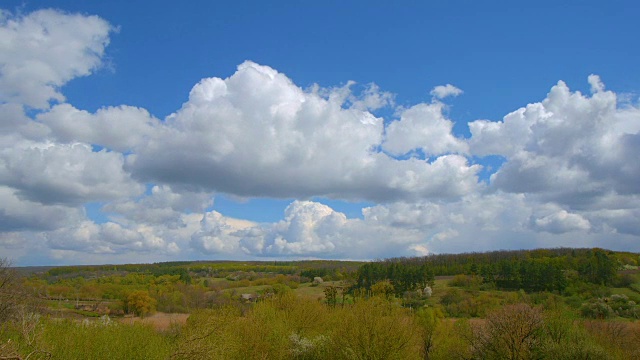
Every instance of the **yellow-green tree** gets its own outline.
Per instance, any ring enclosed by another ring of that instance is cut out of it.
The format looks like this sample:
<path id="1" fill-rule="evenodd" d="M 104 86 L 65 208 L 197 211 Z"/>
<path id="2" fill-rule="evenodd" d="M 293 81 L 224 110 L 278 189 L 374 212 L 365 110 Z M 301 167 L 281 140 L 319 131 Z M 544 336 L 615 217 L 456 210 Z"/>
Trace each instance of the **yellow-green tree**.
<path id="1" fill-rule="evenodd" d="M 387 298 L 392 298 L 395 290 L 394 287 L 390 281 L 388 280 L 384 280 L 378 282 L 371 286 L 371 291 L 374 296 L 383 296 Z"/>
<path id="2" fill-rule="evenodd" d="M 143 317 L 154 312 L 156 308 L 156 300 L 150 296 L 148 292 L 143 290 L 138 290 L 130 293 L 127 297 L 127 308 L 129 312 L 132 312 L 138 316 Z"/>

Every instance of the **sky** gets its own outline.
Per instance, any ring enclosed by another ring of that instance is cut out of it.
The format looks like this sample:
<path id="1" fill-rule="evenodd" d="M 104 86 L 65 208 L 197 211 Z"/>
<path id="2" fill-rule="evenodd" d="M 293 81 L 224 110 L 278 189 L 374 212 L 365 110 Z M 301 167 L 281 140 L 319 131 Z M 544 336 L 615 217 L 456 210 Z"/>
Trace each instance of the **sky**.
<path id="1" fill-rule="evenodd" d="M 636 46 L 640 25 L 636 18 L 640 5 L 633 1 L 540 1 L 515 4 L 507 1 L 407 1 L 402 4 L 373 1 L 194 1 L 177 4 L 166 1 L 8 1 L 0 4 L 0 255 L 21 266 L 152 262 L 182 260 L 365 259 L 542 247 L 593 247 L 640 252 L 640 48 Z"/>

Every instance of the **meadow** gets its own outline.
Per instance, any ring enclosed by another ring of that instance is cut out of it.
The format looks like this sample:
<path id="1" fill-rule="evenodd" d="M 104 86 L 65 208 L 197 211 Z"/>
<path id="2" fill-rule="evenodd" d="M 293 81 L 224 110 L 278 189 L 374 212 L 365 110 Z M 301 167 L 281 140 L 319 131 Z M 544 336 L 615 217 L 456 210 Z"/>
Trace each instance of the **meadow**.
<path id="1" fill-rule="evenodd" d="M 542 249 L 538 250 L 428 256 L 420 258 L 389 259 L 373 262 L 309 261 L 276 262 L 189 262 L 61 267 L 46 269 L 13 269 L 3 260 L 0 293 L 0 359 L 421 359 L 640 359 L 640 288 L 639 255 L 598 249 Z"/>

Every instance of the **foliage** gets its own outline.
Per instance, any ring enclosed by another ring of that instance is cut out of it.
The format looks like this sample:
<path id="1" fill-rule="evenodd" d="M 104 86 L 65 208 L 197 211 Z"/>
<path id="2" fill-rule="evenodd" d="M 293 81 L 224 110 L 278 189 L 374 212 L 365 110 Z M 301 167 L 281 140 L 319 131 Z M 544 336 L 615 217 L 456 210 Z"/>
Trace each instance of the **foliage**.
<path id="1" fill-rule="evenodd" d="M 342 309 L 333 339 L 333 349 L 337 359 L 405 359 L 416 358 L 416 342 L 417 326 L 407 311 L 379 297 L 375 297 L 368 300 L 359 302 L 347 308 Z"/>
<path id="2" fill-rule="evenodd" d="M 603 249 L 593 249 L 587 253 L 585 257 L 578 260 L 578 271 L 587 281 L 598 284 L 608 285 L 614 280 L 617 274 L 617 270 L 620 268 L 620 264 L 613 256 L 609 256 Z"/>
<path id="3" fill-rule="evenodd" d="M 624 321 L 621 317 L 638 319 L 638 293 L 632 289 L 639 288 L 638 254 L 612 252 L 600 249 L 540 249 L 529 251 L 505 251 L 477 254 L 436 255 L 417 258 L 404 258 L 365 263 L 317 261 L 263 262 L 175 262 L 171 263 L 66 267 L 51 269 L 46 273 L 33 273 L 29 278 L 9 277 L 13 294 L 24 296 L 14 302 L 12 316 L 0 325 L 0 357 L 29 358 L 98 359 L 104 358 L 151 359 L 401 359 L 640 359 L 640 324 Z M 159 311 L 191 313 L 186 323 L 161 331 L 120 319 L 106 321 L 101 307 L 117 316 L 123 308 L 142 316 L 151 313 L 155 306 Z M 48 302 L 50 316 L 38 316 L 37 308 L 26 306 L 28 297 L 41 298 Z M 52 317 L 90 314 L 97 317 L 73 321 Z M 239 299 L 243 293 L 259 294 L 256 302 L 241 303 Z M 310 287 L 311 275 L 327 277 L 318 287 Z M 436 275 L 456 275 L 451 279 L 434 279 Z M 424 296 L 428 286 L 431 297 Z"/>
<path id="4" fill-rule="evenodd" d="M 468 288 L 475 289 L 479 289 L 483 282 L 483 278 L 477 275 L 471 275 L 459 274 L 454 276 L 454 278 L 449 281 L 449 285 L 452 286 Z"/>
<path id="5" fill-rule="evenodd" d="M 415 321 L 419 331 L 418 333 L 422 356 L 425 359 L 429 359 L 433 351 L 436 337 L 436 330 L 441 320 L 444 316 L 439 309 L 433 308 L 422 308 L 417 311 L 415 315 Z"/>
<path id="6" fill-rule="evenodd" d="M 454 317 L 483 317 L 487 312 L 500 307 L 503 302 L 501 299 L 497 298 L 486 292 L 479 292 L 463 291 L 453 288 L 442 296 L 440 301 L 449 316 Z"/>
<path id="7" fill-rule="evenodd" d="M 493 264 L 485 264 L 480 267 L 480 273 L 485 283 L 494 283 L 498 288 L 515 290 L 522 289 L 528 292 L 549 291 L 563 291 L 567 285 L 567 280 L 560 264 L 555 260 L 546 258 L 542 259 L 504 260 Z"/>
<path id="8" fill-rule="evenodd" d="M 640 308 L 634 301 L 630 301 L 626 295 L 616 294 L 609 297 L 595 298 L 583 304 L 580 309 L 582 316 L 595 319 L 607 319 L 615 316 L 638 319 L 640 315 Z"/>
<path id="9" fill-rule="evenodd" d="M 128 310 L 138 316 L 142 317 L 149 314 L 155 312 L 156 300 L 151 297 L 148 292 L 140 290 L 141 291 L 134 291 L 128 295 L 126 305 Z"/>
<path id="10" fill-rule="evenodd" d="M 434 276 L 430 267 L 425 264 L 418 264 L 406 263 L 398 261 L 384 261 L 382 262 L 374 262 L 365 264 L 361 266 L 357 273 L 357 278 L 355 288 L 363 288 L 369 290 L 376 284 L 387 281 L 392 285 L 394 294 L 399 297 L 407 291 L 414 291 L 419 289 L 423 289 L 427 286 L 433 286 L 434 282 Z"/>

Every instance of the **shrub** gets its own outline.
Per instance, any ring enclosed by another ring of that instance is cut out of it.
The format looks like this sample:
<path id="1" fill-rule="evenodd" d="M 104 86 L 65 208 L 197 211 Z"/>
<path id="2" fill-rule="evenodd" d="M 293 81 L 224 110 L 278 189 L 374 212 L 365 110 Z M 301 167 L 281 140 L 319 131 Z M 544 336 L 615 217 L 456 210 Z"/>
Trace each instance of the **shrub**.
<path id="1" fill-rule="evenodd" d="M 610 318 L 616 316 L 631 318 L 635 318 L 636 319 L 640 317 L 640 309 L 634 301 L 630 301 L 626 295 L 622 294 L 615 294 L 610 297 L 600 298 L 593 299 L 583 304 L 580 309 L 581 315 L 588 318 L 601 319 Z"/>
<path id="2" fill-rule="evenodd" d="M 598 319 L 604 319 L 609 318 L 614 316 L 615 314 L 614 310 L 608 305 L 604 298 L 597 298 L 585 303 L 583 303 L 580 309 L 580 312 L 583 317 Z"/>
<path id="3" fill-rule="evenodd" d="M 534 358 L 534 354 L 541 349 L 544 322 L 541 310 L 520 302 L 520 304 L 508 305 L 503 308 L 488 315 L 485 323 L 472 325 L 472 331 L 468 340 L 473 350 L 475 357 L 483 359 L 525 359 Z"/>
<path id="4" fill-rule="evenodd" d="M 419 349 L 417 342 L 418 328 L 407 310 L 400 307 L 380 297 L 374 297 L 367 300 L 358 302 L 351 306 L 338 309 L 339 321 L 333 339 L 334 359 L 408 359 L 417 357 Z"/>
<path id="5" fill-rule="evenodd" d="M 626 295 L 622 294 L 615 294 L 610 297 L 609 303 L 611 307 L 614 311 L 617 316 L 637 319 L 640 314 L 639 308 L 634 301 L 630 301 Z"/>

